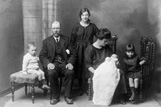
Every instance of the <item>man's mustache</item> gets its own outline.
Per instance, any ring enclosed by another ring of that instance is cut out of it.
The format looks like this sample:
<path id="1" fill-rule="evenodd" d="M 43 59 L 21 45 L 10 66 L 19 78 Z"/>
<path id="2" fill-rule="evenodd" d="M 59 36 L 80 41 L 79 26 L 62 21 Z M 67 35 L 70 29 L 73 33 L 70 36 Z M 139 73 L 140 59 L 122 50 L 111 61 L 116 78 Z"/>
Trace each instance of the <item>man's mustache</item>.
<path id="1" fill-rule="evenodd" d="M 54 32 L 54 34 L 61 34 L 58 32 Z"/>
<path id="2" fill-rule="evenodd" d="M 55 33 L 59 34 L 60 32 L 59 31 L 55 31 Z"/>

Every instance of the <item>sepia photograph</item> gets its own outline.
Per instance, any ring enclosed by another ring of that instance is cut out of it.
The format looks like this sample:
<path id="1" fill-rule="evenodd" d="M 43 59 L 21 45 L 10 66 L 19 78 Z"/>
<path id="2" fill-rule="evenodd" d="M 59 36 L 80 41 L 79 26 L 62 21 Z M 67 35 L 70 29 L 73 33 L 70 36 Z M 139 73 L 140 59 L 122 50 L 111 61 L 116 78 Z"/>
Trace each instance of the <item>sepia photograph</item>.
<path id="1" fill-rule="evenodd" d="M 0 107 L 69 107 L 151 107 L 161 107 L 161 0 L 0 0 Z"/>

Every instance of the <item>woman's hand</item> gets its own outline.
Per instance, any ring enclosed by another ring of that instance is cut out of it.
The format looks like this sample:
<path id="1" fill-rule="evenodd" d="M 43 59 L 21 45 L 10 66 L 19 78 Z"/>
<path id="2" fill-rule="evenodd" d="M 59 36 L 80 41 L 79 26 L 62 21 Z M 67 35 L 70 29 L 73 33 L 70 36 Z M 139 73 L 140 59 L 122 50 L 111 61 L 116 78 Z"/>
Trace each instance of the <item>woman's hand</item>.
<path id="1" fill-rule="evenodd" d="M 120 65 L 119 61 L 116 61 L 116 66 L 118 69 Z"/>
<path id="2" fill-rule="evenodd" d="M 89 67 L 88 70 L 92 73 L 96 72 L 95 71 L 93 67 Z"/>

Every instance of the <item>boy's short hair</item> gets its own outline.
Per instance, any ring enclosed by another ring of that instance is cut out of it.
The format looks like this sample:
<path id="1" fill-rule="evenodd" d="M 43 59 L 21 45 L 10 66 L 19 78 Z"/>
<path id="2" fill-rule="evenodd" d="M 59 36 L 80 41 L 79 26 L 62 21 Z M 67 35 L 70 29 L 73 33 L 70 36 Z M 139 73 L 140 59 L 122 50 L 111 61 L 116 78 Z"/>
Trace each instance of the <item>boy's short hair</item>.
<path id="1" fill-rule="evenodd" d="M 28 50 L 31 46 L 36 47 L 35 43 L 33 42 L 29 42 L 28 45 Z"/>

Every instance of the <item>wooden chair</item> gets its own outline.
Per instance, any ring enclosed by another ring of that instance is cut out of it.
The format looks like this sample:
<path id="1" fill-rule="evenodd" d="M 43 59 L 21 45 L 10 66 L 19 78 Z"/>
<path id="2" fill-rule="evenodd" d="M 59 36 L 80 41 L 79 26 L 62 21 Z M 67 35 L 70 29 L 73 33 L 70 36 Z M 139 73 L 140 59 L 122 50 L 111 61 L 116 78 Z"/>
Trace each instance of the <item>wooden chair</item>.
<path id="1" fill-rule="evenodd" d="M 93 88 L 92 83 L 93 85 L 92 78 L 88 78 L 88 99 L 91 100 L 92 100 L 93 94 Z M 112 51 L 115 55 L 116 51 L 116 43 L 118 38 L 115 34 L 113 37 L 112 35 L 112 38 L 110 42 L 108 43 L 112 49 Z"/>
<path id="2" fill-rule="evenodd" d="M 150 86 L 151 81 L 150 83 L 150 81 L 152 77 L 152 75 L 154 63 L 155 48 L 155 44 L 154 40 L 150 37 L 144 38 L 142 36 L 140 44 L 141 45 L 141 49 L 140 52 L 141 56 L 145 57 L 147 61 L 146 62 L 146 63 L 142 65 L 142 78 L 140 80 L 140 88 L 139 92 L 140 92 L 139 98 L 141 102 L 146 98 L 146 94 L 148 94 L 148 92 L 147 92 Z"/>

